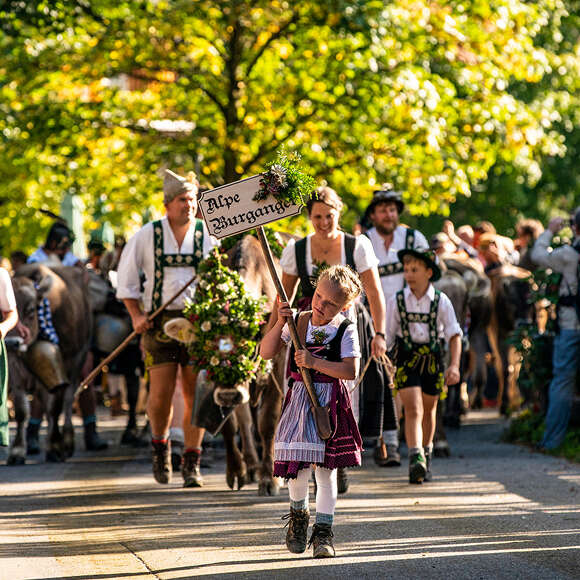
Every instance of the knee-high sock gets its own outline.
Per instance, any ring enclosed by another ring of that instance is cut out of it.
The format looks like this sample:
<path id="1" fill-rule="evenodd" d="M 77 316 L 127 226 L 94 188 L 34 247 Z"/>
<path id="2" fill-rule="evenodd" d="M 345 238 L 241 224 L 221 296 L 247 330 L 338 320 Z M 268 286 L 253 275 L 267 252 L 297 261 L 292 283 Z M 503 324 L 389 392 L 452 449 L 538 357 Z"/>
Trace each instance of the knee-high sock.
<path id="1" fill-rule="evenodd" d="M 330 470 L 325 468 L 316 467 L 315 474 L 317 485 L 316 507 L 317 523 L 332 523 L 332 517 L 334 513 L 337 501 L 337 469 Z M 330 516 L 330 522 L 325 520 L 329 518 L 319 517 L 319 515 L 324 516 Z"/>
<path id="2" fill-rule="evenodd" d="M 310 469 L 308 468 L 299 471 L 296 479 L 288 479 L 288 487 L 291 503 L 291 507 L 295 509 L 308 509 L 309 480 L 310 476 Z"/>

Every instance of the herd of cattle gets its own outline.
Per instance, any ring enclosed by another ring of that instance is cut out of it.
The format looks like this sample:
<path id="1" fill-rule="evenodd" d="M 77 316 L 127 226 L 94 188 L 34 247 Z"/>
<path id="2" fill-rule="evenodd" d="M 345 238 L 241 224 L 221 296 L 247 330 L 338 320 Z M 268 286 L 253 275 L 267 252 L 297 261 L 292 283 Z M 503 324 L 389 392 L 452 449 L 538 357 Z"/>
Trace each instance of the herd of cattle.
<path id="1" fill-rule="evenodd" d="M 14 274 L 13 282 L 20 319 L 31 331 L 32 338 L 26 351 L 14 334 L 7 337 L 11 395 L 17 429 L 9 451 L 8 464 L 24 464 L 27 449 L 26 424 L 30 415 L 28 395 L 36 393 L 44 403 L 48 422 L 46 461 L 63 461 L 74 453 L 74 435 L 72 421 L 74 393 L 81 379 L 85 361 L 92 345 L 96 317 L 104 311 L 112 289 L 95 273 L 75 267 L 54 267 L 33 264 L 20 267 Z M 517 405 L 519 398 L 517 387 L 518 359 L 514 348 L 507 340 L 511 332 L 522 322 L 530 322 L 534 308 L 529 302 L 529 272 L 512 266 L 501 267 L 488 276 L 475 264 L 442 257 L 443 276 L 436 285 L 450 297 L 461 325 L 467 329 L 462 367 L 462 380 L 470 383 L 470 403 L 475 406 L 480 405 L 491 365 L 499 382 L 499 399 L 503 409 Z M 226 480 L 230 488 L 241 488 L 250 481 L 259 481 L 259 495 L 276 495 L 279 487 L 273 476 L 273 440 L 283 398 L 284 356 L 280 355 L 269 372 L 250 385 L 214 386 L 213 400 L 226 406 L 239 402 L 222 429 L 227 455 Z M 39 332 L 38 305 L 46 297 L 49 301 L 67 375 L 64 388 L 50 390 L 30 369 L 30 355 Z M 229 266 L 239 272 L 249 292 L 266 297 L 272 306 L 276 293 L 258 242 L 253 236 L 246 236 L 229 251 Z M 450 454 L 443 427 L 443 415 L 452 423 L 460 421 L 459 387 L 451 388 L 438 423 L 435 451 L 440 455 Z M 236 444 L 238 431 L 242 446 L 241 451 Z"/>

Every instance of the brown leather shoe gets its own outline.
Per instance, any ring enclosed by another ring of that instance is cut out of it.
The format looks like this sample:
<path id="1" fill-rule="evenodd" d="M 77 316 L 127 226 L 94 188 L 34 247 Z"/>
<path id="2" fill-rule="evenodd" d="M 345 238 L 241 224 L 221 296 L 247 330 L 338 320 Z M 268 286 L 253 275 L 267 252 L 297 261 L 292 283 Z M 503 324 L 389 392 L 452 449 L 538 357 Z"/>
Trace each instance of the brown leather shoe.
<path id="1" fill-rule="evenodd" d="M 183 455 L 181 470 L 184 481 L 183 487 L 190 488 L 202 487 L 204 483 L 200 470 L 200 464 L 201 454 L 194 451 L 187 451 Z"/>
<path id="2" fill-rule="evenodd" d="M 168 442 L 164 443 L 158 442 L 152 442 L 152 458 L 153 474 L 156 481 L 161 484 L 166 484 L 170 483 L 172 474 L 171 465 L 171 460 L 170 447 Z"/>
<path id="3" fill-rule="evenodd" d="M 330 558 L 335 557 L 335 551 L 332 539 L 334 535 L 330 524 L 320 524 L 316 523 L 313 528 L 312 535 L 309 542 L 309 545 L 313 545 L 313 558 Z"/>
<path id="4" fill-rule="evenodd" d="M 386 446 L 381 439 L 376 445 L 373 452 L 373 457 L 376 465 L 382 467 L 386 466 L 387 457 L 387 453 Z"/>
<path id="5" fill-rule="evenodd" d="M 282 517 L 283 520 L 287 519 L 288 530 L 286 536 L 286 546 L 290 552 L 298 554 L 302 553 L 306 550 L 307 540 L 307 534 L 310 514 L 307 509 L 297 510 L 291 507 L 290 509 L 290 513 Z"/>
<path id="6" fill-rule="evenodd" d="M 385 463 L 385 467 L 397 467 L 401 465 L 401 460 L 399 451 L 398 446 L 392 445 L 387 445 L 386 447 L 387 455 Z"/>

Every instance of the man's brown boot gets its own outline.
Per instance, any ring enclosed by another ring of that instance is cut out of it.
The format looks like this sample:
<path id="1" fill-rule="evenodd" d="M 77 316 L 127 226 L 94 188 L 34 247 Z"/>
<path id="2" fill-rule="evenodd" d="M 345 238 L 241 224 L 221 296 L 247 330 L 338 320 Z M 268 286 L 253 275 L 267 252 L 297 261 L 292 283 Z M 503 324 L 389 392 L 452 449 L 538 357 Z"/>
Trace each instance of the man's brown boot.
<path id="1" fill-rule="evenodd" d="M 200 471 L 200 465 L 201 453 L 194 451 L 187 451 L 183 454 L 181 471 L 184 481 L 183 487 L 190 488 L 202 487 L 204 483 Z"/>
<path id="2" fill-rule="evenodd" d="M 153 474 L 156 481 L 161 484 L 166 484 L 170 483 L 172 474 L 171 465 L 171 456 L 169 442 L 160 442 L 152 442 L 152 458 Z"/>

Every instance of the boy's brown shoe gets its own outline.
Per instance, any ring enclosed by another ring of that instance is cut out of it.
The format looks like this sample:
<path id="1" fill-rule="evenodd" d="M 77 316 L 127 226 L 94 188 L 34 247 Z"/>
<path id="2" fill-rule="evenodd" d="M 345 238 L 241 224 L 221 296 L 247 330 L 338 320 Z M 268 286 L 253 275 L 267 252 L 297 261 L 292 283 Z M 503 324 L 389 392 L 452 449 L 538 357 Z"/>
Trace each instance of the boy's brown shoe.
<path id="1" fill-rule="evenodd" d="M 152 460 L 153 474 L 156 481 L 161 484 L 167 484 L 170 482 L 172 473 L 170 448 L 168 442 L 152 442 Z"/>
<path id="2" fill-rule="evenodd" d="M 410 458 L 409 469 L 409 482 L 412 484 L 420 484 L 424 481 L 427 469 L 425 459 L 421 453 L 416 453 Z"/>
<path id="3" fill-rule="evenodd" d="M 313 558 L 330 558 L 335 557 L 335 551 L 332 539 L 334 535 L 330 524 L 315 523 L 309 545 L 313 545 Z"/>
<path id="4" fill-rule="evenodd" d="M 310 514 L 307 509 L 297 510 L 291 507 L 290 512 L 281 518 L 287 520 L 288 529 L 286 537 L 286 546 L 290 552 L 298 554 L 302 553 L 306 550 L 307 540 L 307 534 Z"/>

